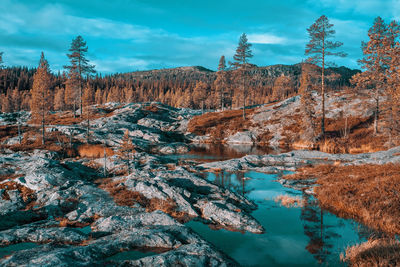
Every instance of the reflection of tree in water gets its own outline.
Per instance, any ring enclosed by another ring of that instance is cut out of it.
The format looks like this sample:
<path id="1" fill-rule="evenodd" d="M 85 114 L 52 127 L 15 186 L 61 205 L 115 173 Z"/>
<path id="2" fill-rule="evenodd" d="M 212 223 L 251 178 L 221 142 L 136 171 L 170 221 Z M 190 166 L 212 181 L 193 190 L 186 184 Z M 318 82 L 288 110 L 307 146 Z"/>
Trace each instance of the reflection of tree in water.
<path id="1" fill-rule="evenodd" d="M 247 180 L 244 172 L 238 172 L 232 173 L 226 172 L 220 171 L 222 172 L 215 172 L 215 183 L 219 186 L 230 190 L 234 192 L 236 192 L 244 196 L 248 193 L 250 192 L 250 190 L 246 190 L 246 182 Z M 234 178 L 232 177 L 235 177 L 235 181 L 233 180 Z"/>
<path id="2" fill-rule="evenodd" d="M 303 221 L 304 233 L 311 239 L 306 247 L 306 249 L 318 260 L 319 264 L 325 262 L 329 254 L 331 254 L 330 250 L 334 246 L 329 242 L 332 237 L 338 237 L 338 235 L 332 232 L 326 231 L 327 226 L 324 224 L 324 220 L 323 211 L 317 204 L 314 198 L 307 194 L 303 192 L 303 196 L 304 204 L 302 208 L 301 215 L 301 220 Z"/>
<path id="3" fill-rule="evenodd" d="M 261 155 L 268 154 L 276 152 L 272 150 L 268 147 L 261 147 L 250 145 L 234 145 L 212 144 L 204 144 L 200 145 L 192 145 L 190 150 L 188 154 L 191 154 L 203 156 L 208 156 L 212 155 L 214 158 L 225 159 L 240 158 L 248 154 L 257 154 Z"/>

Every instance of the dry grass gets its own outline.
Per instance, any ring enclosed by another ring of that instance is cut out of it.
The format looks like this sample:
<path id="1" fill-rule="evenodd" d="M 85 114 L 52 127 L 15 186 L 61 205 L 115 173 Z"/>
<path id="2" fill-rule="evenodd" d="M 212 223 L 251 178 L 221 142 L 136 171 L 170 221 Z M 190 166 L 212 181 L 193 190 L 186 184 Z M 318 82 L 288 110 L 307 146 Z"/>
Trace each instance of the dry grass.
<path id="1" fill-rule="evenodd" d="M 316 182 L 319 186 L 315 188 L 316 195 L 322 207 L 336 214 L 341 217 L 346 217 L 353 218 L 374 229 L 390 234 L 400 234 L 400 164 L 388 164 L 384 165 L 339 166 L 325 165 L 300 168 L 296 174 L 285 176 L 286 179 L 304 179 L 317 178 Z"/>
<path id="2" fill-rule="evenodd" d="M 379 239 L 372 239 L 365 242 L 361 244 L 346 248 L 345 256 L 341 254 L 341 260 L 348 263 L 351 266 L 372 266 L 376 267 L 385 266 L 400 266 L 400 243 L 398 240 L 386 238 Z"/>
<path id="3" fill-rule="evenodd" d="M 79 146 L 77 150 L 80 157 L 95 158 L 100 158 L 104 157 L 104 152 L 105 150 L 107 157 L 111 156 L 115 154 L 113 150 L 112 149 L 108 147 L 104 147 L 103 145 L 95 145 L 89 144 L 85 144 L 80 146 Z"/>
<path id="4" fill-rule="evenodd" d="M 37 128 L 29 128 L 23 135 L 21 144 L 18 143 L 13 145 L 0 145 L 0 148 L 6 148 L 10 149 L 14 151 L 22 151 L 31 152 L 36 149 L 48 150 L 60 153 L 64 157 L 73 157 L 77 156 L 77 151 L 73 146 L 69 146 L 70 139 L 64 134 L 58 131 L 46 133 L 45 138 L 45 143 L 46 144 L 42 145 L 42 139 L 41 134 Z M 76 140 L 73 140 L 73 143 L 76 143 Z"/>
<path id="5" fill-rule="evenodd" d="M 136 203 L 140 204 L 141 206 L 145 208 L 147 212 L 151 212 L 157 210 L 163 211 L 179 221 L 180 222 L 187 222 L 191 217 L 184 212 L 178 211 L 178 207 L 173 199 L 166 199 L 166 200 L 155 198 L 149 199 L 139 192 L 128 190 L 126 186 L 121 185 L 121 181 L 113 181 L 109 179 L 102 179 L 97 181 L 100 184 L 99 187 L 108 192 L 113 197 L 116 204 L 123 206 L 132 206 Z"/>
<path id="6" fill-rule="evenodd" d="M 59 222 L 59 226 L 62 227 L 75 227 L 80 228 L 85 227 L 91 224 L 91 223 L 88 222 L 84 223 L 76 221 L 70 221 L 69 219 L 62 217 L 58 217 L 54 219 Z"/>
<path id="7" fill-rule="evenodd" d="M 151 104 L 149 105 L 144 107 L 145 112 L 146 111 L 149 111 L 155 113 L 159 111 L 159 108 L 155 105 Z"/>
<path id="8" fill-rule="evenodd" d="M 16 125 L 9 125 L 7 126 L 0 126 L 0 143 L 2 143 L 8 139 L 12 137 L 18 136 L 18 126 Z M 32 127 L 25 126 L 21 126 L 21 132 L 23 133 L 32 130 Z"/>
<path id="9" fill-rule="evenodd" d="M 84 113 L 82 117 L 77 113 L 75 119 L 73 112 L 69 111 L 63 112 L 59 112 L 46 116 L 46 120 L 45 121 L 46 125 L 72 125 L 81 123 L 83 121 L 87 120 L 86 107 L 84 107 Z M 112 108 L 103 106 L 99 106 L 94 109 L 91 109 L 89 115 L 89 120 L 93 120 L 104 117 L 108 117 L 113 115 L 113 111 L 120 107 L 120 106 Z M 37 123 L 37 122 L 33 120 L 28 123 Z"/>
<path id="10" fill-rule="evenodd" d="M 223 139 L 229 135 L 234 133 L 244 131 L 249 129 L 247 128 L 254 126 L 248 118 L 254 115 L 256 108 L 246 109 L 246 120 L 243 120 L 243 110 L 239 109 L 235 110 L 229 110 L 218 112 L 212 112 L 197 116 L 193 117 L 189 122 L 188 127 L 188 131 L 197 135 L 210 135 L 211 141 L 215 143 L 219 143 L 223 142 Z M 260 143 L 268 143 L 270 136 L 269 132 L 260 135 Z"/>
<path id="11" fill-rule="evenodd" d="M 287 195 L 280 195 L 275 198 L 275 202 L 279 203 L 283 206 L 290 208 L 291 207 L 303 207 L 304 205 L 303 201 L 301 197 L 295 197 Z"/>
<path id="12" fill-rule="evenodd" d="M 18 190 L 22 199 L 23 199 L 25 203 L 29 203 L 35 200 L 36 198 L 35 192 L 27 187 L 13 181 L 9 181 L 0 184 L 0 189 L 4 190 L 2 195 L 1 196 L 2 199 L 6 200 L 10 200 L 10 196 L 8 195 L 8 191 L 11 190 Z"/>

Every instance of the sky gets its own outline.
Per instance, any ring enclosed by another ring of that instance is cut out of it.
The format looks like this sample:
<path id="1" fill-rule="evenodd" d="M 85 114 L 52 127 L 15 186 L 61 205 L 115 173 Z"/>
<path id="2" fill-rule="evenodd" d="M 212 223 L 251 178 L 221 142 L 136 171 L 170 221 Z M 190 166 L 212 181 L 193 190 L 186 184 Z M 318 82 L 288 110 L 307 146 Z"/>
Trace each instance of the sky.
<path id="1" fill-rule="evenodd" d="M 132 71 L 190 66 L 202 66 L 216 71 L 220 56 L 224 55 L 228 61 L 232 59 L 241 34 L 246 33 L 251 44 L 254 57 L 249 61 L 259 66 L 278 64 L 295 64 L 305 59 L 304 50 L 308 39 L 307 28 L 321 15 L 326 15 L 333 24 L 336 31 L 335 39 L 344 43 L 341 49 L 349 55 L 345 58 L 331 58 L 338 66 L 342 65 L 352 68 L 359 68 L 357 61 L 362 55 L 360 47 L 361 41 L 368 41 L 367 33 L 375 17 L 380 16 L 387 22 L 400 19 L 400 0 L 245 0 L 203 0 L 199 1 L 183 0 L 62 0 L 58 1 L 36 0 L 0 0 L 0 51 L 4 52 L 3 59 L 5 66 L 22 66 L 37 67 L 41 51 L 43 51 L 53 71 L 62 71 L 64 65 L 68 64 L 67 53 L 73 38 L 80 34 L 85 40 L 89 48 L 87 57 L 100 73 L 128 72 Z"/>

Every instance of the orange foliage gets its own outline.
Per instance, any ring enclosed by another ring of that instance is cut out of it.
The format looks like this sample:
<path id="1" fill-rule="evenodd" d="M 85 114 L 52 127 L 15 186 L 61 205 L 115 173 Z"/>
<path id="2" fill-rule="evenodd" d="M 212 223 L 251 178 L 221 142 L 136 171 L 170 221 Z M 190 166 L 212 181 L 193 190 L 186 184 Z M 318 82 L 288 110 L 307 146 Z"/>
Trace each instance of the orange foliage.
<path id="1" fill-rule="evenodd" d="M 105 157 L 104 156 L 104 150 L 106 153 L 107 157 L 111 156 L 115 154 L 113 150 L 112 149 L 108 147 L 104 147 L 103 145 L 97 145 L 86 144 L 79 146 L 77 150 L 80 157 L 97 158 Z"/>
<path id="2" fill-rule="evenodd" d="M 348 263 L 351 266 L 375 266 L 379 267 L 388 266 L 400 266 L 400 243 L 398 240 L 390 238 L 379 238 L 377 239 L 371 239 L 361 244 L 355 245 L 347 248 L 345 255 L 341 255 L 341 260 Z"/>
<path id="3" fill-rule="evenodd" d="M 13 181 L 7 181 L 9 182 L 1 183 L 0 185 L 0 189 L 4 189 L 3 193 L 1 196 L 2 199 L 9 200 L 10 198 L 7 192 L 7 191 L 12 190 L 18 190 L 22 199 L 25 201 L 23 202 L 30 202 L 35 200 L 36 198 L 35 192 L 27 187 Z"/>
<path id="4" fill-rule="evenodd" d="M 247 130 L 250 127 L 254 126 L 248 118 L 255 114 L 256 107 L 251 109 L 246 109 L 246 120 L 243 120 L 243 110 L 239 109 L 235 110 L 228 110 L 220 112 L 212 112 L 197 116 L 193 117 L 189 122 L 188 127 L 188 131 L 197 135 L 210 135 L 211 139 L 211 142 L 218 143 L 222 143 L 224 138 L 231 134 L 238 132 Z M 267 131 L 260 134 L 259 139 L 259 144 L 268 144 L 269 139 L 271 138 L 271 134 Z"/>
<path id="5" fill-rule="evenodd" d="M 304 179 L 317 178 L 316 183 L 321 185 L 315 188 L 316 195 L 322 207 L 329 210 L 342 217 L 350 217 L 360 221 L 370 227 L 391 234 L 400 234 L 400 224 L 398 223 L 400 219 L 400 189 L 400 164 L 387 164 L 383 165 L 340 166 L 324 165 L 300 168 L 296 174 L 285 176 L 286 179 Z"/>
<path id="6" fill-rule="evenodd" d="M 177 206 L 174 200 L 170 199 L 165 200 L 156 198 L 149 199 L 139 192 L 129 190 L 126 186 L 121 185 L 121 181 L 113 181 L 109 179 L 103 179 L 98 181 L 100 183 L 99 187 L 109 192 L 112 197 L 117 204 L 123 206 L 132 206 L 136 203 L 140 204 L 142 207 L 146 208 L 146 212 L 151 212 L 155 210 L 160 210 L 170 215 L 176 219 L 181 222 L 186 222 L 191 218 L 185 213 L 177 210 Z"/>

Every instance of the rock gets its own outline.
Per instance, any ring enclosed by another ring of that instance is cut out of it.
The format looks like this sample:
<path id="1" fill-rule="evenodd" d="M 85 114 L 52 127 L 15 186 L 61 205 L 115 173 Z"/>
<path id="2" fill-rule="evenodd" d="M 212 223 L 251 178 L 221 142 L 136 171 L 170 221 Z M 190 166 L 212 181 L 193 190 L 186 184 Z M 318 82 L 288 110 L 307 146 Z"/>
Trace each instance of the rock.
<path id="1" fill-rule="evenodd" d="M 249 131 L 245 131 L 247 132 L 238 132 L 235 134 L 230 136 L 226 139 L 226 143 L 231 144 L 254 144 L 255 140 L 255 137 L 253 133 Z"/>
<path id="2" fill-rule="evenodd" d="M 230 258 L 222 254 L 209 244 L 203 243 L 197 243 L 193 244 L 184 245 L 173 251 L 160 254 L 160 255 L 151 256 L 132 261 L 125 261 L 119 264 L 122 266 L 166 266 L 164 267 L 177 265 L 178 262 L 180 266 L 219 266 L 223 267 L 227 266 L 238 266 L 238 264 Z"/>

